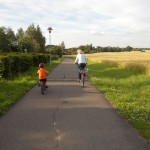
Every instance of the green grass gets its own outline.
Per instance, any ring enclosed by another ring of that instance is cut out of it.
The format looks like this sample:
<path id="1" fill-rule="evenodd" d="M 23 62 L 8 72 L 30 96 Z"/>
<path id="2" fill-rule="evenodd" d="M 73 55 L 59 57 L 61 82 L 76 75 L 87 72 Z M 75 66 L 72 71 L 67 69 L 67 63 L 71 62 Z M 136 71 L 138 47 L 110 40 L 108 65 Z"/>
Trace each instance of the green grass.
<path id="1" fill-rule="evenodd" d="M 12 79 L 6 80 L 0 80 L 0 115 L 4 114 L 19 100 L 20 100 L 21 97 L 34 86 L 36 85 L 38 81 L 38 77 L 37 73 L 38 67 L 31 67 L 30 70 L 25 73 L 22 74 Z M 50 64 L 46 64 L 46 66 L 45 68 L 49 71 L 50 71 L 56 67 L 61 61 L 61 59 L 57 59 L 59 60 L 54 60 L 51 65 L 51 67 L 50 68 Z"/>
<path id="2" fill-rule="evenodd" d="M 91 80 L 96 86 L 97 88 L 103 92 L 108 100 L 112 103 L 113 107 L 117 109 L 128 121 L 128 122 L 132 124 L 134 128 L 136 128 L 142 136 L 146 138 L 148 143 L 150 143 L 150 77 L 148 76 L 136 73 L 136 74 L 132 72 L 127 70 L 109 66 L 109 65 L 93 62 L 89 62 L 88 65 L 89 70 L 88 74 Z"/>

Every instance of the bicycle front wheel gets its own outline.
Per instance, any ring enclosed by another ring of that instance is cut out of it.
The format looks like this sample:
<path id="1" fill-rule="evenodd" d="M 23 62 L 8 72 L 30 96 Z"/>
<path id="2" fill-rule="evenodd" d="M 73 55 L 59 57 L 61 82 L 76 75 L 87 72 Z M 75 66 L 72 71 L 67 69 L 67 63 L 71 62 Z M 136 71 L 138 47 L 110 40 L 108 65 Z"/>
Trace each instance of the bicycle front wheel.
<path id="1" fill-rule="evenodd" d="M 85 75 L 83 73 L 82 75 L 82 85 L 84 88 L 85 79 Z"/>

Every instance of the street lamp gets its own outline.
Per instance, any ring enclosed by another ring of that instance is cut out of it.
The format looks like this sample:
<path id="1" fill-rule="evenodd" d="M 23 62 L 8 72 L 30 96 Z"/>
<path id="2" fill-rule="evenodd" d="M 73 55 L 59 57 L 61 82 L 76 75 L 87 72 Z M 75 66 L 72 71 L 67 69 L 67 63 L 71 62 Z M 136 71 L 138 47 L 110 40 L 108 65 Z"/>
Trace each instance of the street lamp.
<path id="1" fill-rule="evenodd" d="M 50 26 L 47 30 L 49 31 L 49 47 L 52 48 L 50 47 L 51 45 L 51 31 L 53 30 Z M 50 67 L 51 65 L 51 49 L 50 50 Z"/>

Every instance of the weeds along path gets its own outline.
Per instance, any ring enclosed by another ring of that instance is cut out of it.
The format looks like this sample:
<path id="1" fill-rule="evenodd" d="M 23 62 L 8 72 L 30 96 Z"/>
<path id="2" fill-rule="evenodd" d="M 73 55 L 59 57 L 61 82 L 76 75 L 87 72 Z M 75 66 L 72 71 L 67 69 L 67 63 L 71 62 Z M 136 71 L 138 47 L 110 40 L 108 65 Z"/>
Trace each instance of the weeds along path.
<path id="1" fill-rule="evenodd" d="M 46 93 L 42 95 L 38 86 L 36 86 L 21 99 L 6 115 L 0 118 L 0 144 L 1 150 L 73 150 L 145 150 L 149 149 L 142 138 L 137 134 L 111 106 L 105 98 L 103 94 L 101 93 L 86 79 L 85 85 L 84 89 L 77 81 L 77 71 L 76 67 L 71 59 L 66 59 L 49 75 L 47 83 L 49 87 Z"/>

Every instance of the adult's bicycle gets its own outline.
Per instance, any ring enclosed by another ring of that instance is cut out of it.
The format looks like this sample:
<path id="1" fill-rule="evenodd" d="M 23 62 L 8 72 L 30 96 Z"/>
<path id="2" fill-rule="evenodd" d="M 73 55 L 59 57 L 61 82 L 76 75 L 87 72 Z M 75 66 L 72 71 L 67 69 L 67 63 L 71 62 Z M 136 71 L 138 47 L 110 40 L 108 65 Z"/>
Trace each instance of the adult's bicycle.
<path id="1" fill-rule="evenodd" d="M 79 68 L 79 72 L 81 73 L 81 79 L 82 85 L 84 88 L 85 82 L 85 80 L 86 74 L 88 70 L 87 68 Z"/>

